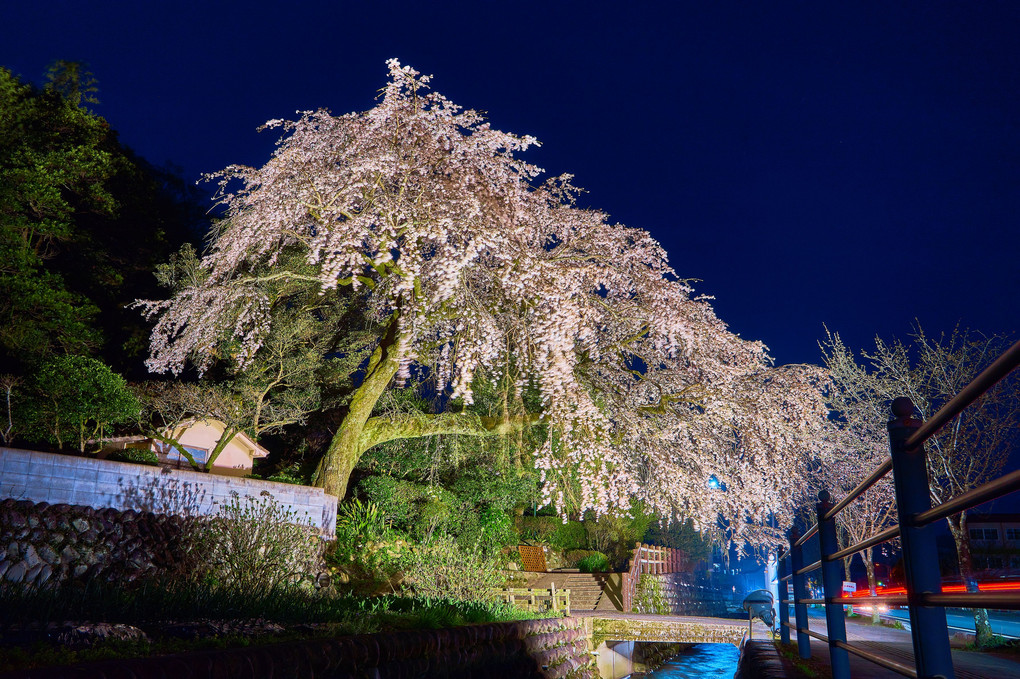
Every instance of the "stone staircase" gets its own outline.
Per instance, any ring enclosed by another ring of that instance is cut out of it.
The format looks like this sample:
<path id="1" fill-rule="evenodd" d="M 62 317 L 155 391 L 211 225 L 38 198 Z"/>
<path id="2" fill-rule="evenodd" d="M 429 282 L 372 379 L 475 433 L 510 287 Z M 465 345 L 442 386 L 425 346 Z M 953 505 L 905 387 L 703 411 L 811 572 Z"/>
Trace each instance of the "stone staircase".
<path id="1" fill-rule="evenodd" d="M 570 589 L 570 604 L 571 610 L 595 610 L 602 605 L 608 604 L 608 600 L 603 596 L 603 590 L 598 578 L 605 579 L 605 574 L 595 574 L 564 571 L 547 573 L 529 585 L 529 587 L 547 589 L 554 585 L 557 590 Z M 608 608 L 615 611 L 615 606 L 609 603 Z"/>

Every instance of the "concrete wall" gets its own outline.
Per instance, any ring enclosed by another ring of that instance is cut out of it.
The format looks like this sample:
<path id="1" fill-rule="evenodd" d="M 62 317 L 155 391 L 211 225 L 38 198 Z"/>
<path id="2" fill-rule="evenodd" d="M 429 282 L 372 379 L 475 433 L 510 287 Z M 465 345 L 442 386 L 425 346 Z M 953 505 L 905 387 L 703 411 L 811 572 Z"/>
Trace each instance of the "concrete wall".
<path id="1" fill-rule="evenodd" d="M 179 515 L 213 515 L 235 492 L 242 501 L 247 497 L 259 498 L 262 492 L 268 492 L 281 504 L 290 508 L 299 522 L 308 522 L 326 536 L 335 536 L 337 499 L 318 488 L 110 461 L 0 447 L 0 500 L 8 498 L 53 504 L 64 504 Z"/>

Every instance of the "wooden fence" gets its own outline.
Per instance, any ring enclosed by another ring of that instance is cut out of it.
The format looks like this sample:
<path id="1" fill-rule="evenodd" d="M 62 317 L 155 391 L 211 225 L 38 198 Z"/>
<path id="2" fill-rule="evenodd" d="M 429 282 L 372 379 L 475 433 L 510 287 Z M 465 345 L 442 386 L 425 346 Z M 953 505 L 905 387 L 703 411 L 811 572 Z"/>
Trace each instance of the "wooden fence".
<path id="1" fill-rule="evenodd" d="M 570 616 L 570 589 L 558 589 L 554 587 L 549 589 L 539 589 L 509 588 L 501 591 L 501 599 L 506 602 L 528 611 L 538 612 L 550 610 L 555 611 L 564 611 L 566 616 Z"/>
<path id="2" fill-rule="evenodd" d="M 535 572 L 546 572 L 547 568 L 545 557 L 544 547 L 540 545 L 533 546 L 531 545 L 519 545 L 518 548 L 522 561 L 524 571 Z"/>

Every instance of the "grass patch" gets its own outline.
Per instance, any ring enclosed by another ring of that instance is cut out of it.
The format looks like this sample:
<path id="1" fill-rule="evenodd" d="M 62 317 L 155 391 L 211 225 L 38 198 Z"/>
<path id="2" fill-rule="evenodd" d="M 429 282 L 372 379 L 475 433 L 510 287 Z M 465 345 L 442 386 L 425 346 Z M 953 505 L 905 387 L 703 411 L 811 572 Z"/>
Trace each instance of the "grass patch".
<path id="1" fill-rule="evenodd" d="M 999 654 L 1016 655 L 1020 655 L 1020 640 L 1014 639 L 1010 639 L 997 635 L 993 635 L 992 639 L 986 644 L 979 646 L 975 643 L 971 643 L 964 646 L 962 650 L 976 652 L 994 652 Z"/>
<path id="2" fill-rule="evenodd" d="M 241 591 L 236 588 L 185 583 L 145 584 L 128 588 L 101 582 L 53 589 L 31 589 L 0 585 L 0 630 L 39 630 L 70 621 L 132 625 L 144 631 L 151 641 L 106 639 L 78 651 L 47 640 L 16 646 L 10 633 L 0 632 L 0 672 L 65 665 L 97 660 L 134 658 L 209 649 L 246 647 L 250 645 L 396 630 L 431 629 L 544 617 L 503 603 L 481 602 L 439 598 L 420 598 L 392 595 L 369 598 L 334 592 L 284 588 L 266 593 Z M 284 631 L 253 636 L 248 633 L 211 634 L 197 639 L 183 639 L 164 633 L 168 623 L 211 621 L 258 621 L 283 626 Z"/>
<path id="3" fill-rule="evenodd" d="M 832 675 L 830 667 L 822 661 L 816 658 L 804 659 L 800 658 L 796 643 L 784 644 L 777 641 L 775 645 L 780 655 L 788 662 L 792 669 L 794 675 L 789 679 L 831 679 Z"/>

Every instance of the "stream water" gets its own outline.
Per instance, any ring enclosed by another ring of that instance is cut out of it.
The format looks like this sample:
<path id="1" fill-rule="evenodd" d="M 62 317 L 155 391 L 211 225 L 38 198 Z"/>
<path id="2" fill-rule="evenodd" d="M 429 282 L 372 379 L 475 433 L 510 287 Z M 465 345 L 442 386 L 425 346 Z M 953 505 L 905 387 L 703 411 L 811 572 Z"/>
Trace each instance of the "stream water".
<path id="1" fill-rule="evenodd" d="M 703 679 L 732 678 L 736 670 L 740 651 L 732 644 L 695 644 L 684 652 L 673 657 L 661 667 L 645 676 L 649 679 Z"/>

